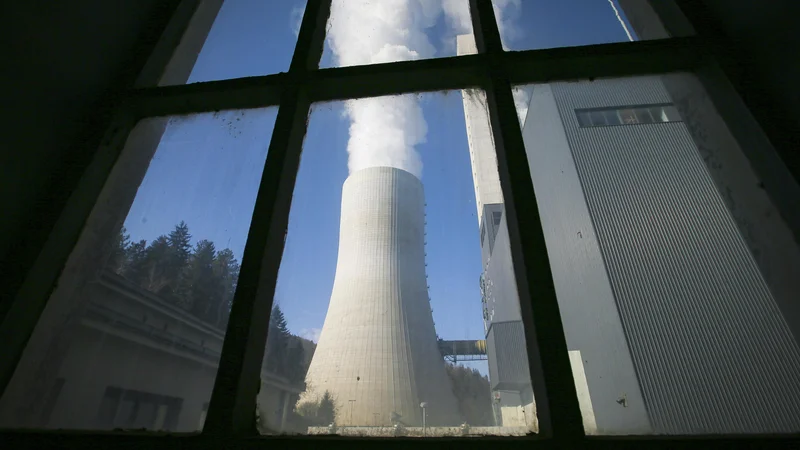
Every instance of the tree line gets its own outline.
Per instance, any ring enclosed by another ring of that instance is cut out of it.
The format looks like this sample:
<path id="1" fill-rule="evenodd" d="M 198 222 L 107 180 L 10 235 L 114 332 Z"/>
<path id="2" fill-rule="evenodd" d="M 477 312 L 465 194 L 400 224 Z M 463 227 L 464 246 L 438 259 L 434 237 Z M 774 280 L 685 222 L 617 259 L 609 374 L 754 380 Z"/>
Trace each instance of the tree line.
<path id="1" fill-rule="evenodd" d="M 233 252 L 228 248 L 217 250 L 213 242 L 203 239 L 192 246 L 188 225 L 182 220 L 169 234 L 160 236 L 148 243 L 145 239 L 132 243 L 126 229 L 122 227 L 115 238 L 108 265 L 110 270 L 163 299 L 191 313 L 206 322 L 221 328 L 226 326 L 234 293 L 237 285 L 240 267 Z"/>
<path id="2" fill-rule="evenodd" d="M 488 378 L 480 373 L 477 369 L 446 363 L 445 368 L 452 384 L 452 388 L 458 403 L 458 408 L 463 420 L 472 426 L 495 426 L 494 414 L 492 404 L 490 384 Z"/>
<path id="3" fill-rule="evenodd" d="M 205 239 L 197 241 L 195 245 L 191 245 L 192 236 L 186 223 L 182 221 L 169 233 L 158 237 L 150 242 L 143 239 L 132 243 L 125 227 L 121 228 L 114 240 L 107 268 L 165 301 L 181 308 L 202 320 L 221 329 L 226 328 L 235 289 L 237 285 L 240 267 L 234 253 L 228 248 L 217 250 L 214 243 Z M 290 333 L 286 320 L 280 308 L 276 306 L 271 312 L 267 346 L 264 360 L 266 369 L 295 383 L 302 383 L 307 369 L 304 349 L 300 338 Z"/>

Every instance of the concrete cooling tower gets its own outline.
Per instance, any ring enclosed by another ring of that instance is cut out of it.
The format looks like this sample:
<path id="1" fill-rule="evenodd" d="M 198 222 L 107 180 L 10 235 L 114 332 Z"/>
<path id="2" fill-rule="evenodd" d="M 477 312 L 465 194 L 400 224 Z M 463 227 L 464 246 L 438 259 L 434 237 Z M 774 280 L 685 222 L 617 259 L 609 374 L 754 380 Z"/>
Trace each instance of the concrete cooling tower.
<path id="1" fill-rule="evenodd" d="M 438 349 L 426 281 L 424 239 L 424 198 L 422 183 L 411 173 L 391 167 L 373 167 L 354 172 L 343 185 L 338 261 L 329 308 L 307 376 L 307 389 L 299 402 L 317 399 L 327 390 L 334 396 L 337 408 L 337 424 L 359 426 L 391 425 L 393 416 L 408 426 L 419 426 L 422 422 L 421 402 L 426 402 L 426 424 L 431 425 L 457 425 L 460 419 L 450 381 L 445 371 L 443 358 Z"/>

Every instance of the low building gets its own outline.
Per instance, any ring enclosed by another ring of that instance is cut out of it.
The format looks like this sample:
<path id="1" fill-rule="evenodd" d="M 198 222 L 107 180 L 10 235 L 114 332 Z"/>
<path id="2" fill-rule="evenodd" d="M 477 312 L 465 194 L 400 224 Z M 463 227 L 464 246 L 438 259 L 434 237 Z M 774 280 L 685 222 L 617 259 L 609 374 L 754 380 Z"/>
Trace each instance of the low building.
<path id="1" fill-rule="evenodd" d="M 190 432 L 202 429 L 214 383 L 225 331 L 209 324 L 115 274 L 105 273 L 86 289 L 86 298 L 90 299 L 48 397 L 47 405 L 40 418 L 40 426 L 51 428 L 84 429 L 140 429 Z M 262 424 L 273 431 L 290 431 L 291 425 L 287 420 L 304 385 L 292 382 L 266 370 L 262 370 L 262 383 L 258 399 Z"/>

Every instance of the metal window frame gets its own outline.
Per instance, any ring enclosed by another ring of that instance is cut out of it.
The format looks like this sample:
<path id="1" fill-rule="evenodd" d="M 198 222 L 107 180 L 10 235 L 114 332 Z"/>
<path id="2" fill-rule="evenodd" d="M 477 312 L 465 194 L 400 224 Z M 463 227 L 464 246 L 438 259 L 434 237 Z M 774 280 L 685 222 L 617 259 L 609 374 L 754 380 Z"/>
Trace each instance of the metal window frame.
<path id="1" fill-rule="evenodd" d="M 166 436 L 158 433 L 121 433 L 45 431 L 4 431 L 0 437 L 12 446 L 83 448 L 89 446 L 171 448 L 177 445 L 200 448 L 253 447 L 275 445 L 351 447 L 355 445 L 408 446 L 409 438 L 386 439 L 290 436 L 257 436 L 254 413 L 272 303 L 288 222 L 290 206 L 311 104 L 317 102 L 428 91 L 480 88 L 486 93 L 507 217 L 515 274 L 518 287 L 541 433 L 525 437 L 439 438 L 413 439 L 413 445 L 428 447 L 450 445 L 485 448 L 493 443 L 511 446 L 536 445 L 549 448 L 620 448 L 694 446 L 753 446 L 781 448 L 798 443 L 796 436 L 675 436 L 585 437 L 535 195 L 511 89 L 516 84 L 604 77 L 619 77 L 682 71 L 696 72 L 717 67 L 713 48 L 698 37 L 680 37 L 661 40 L 513 52 L 503 50 L 491 0 L 469 0 L 478 55 L 319 70 L 331 0 L 308 0 L 290 69 L 282 74 L 177 86 L 135 88 L 129 92 L 79 186 L 15 299 L 15 303 L 30 301 L 28 311 L 11 331 L 4 329 L 0 336 L 15 338 L 5 348 L 21 352 L 46 303 L 50 291 L 119 154 L 121 146 L 139 118 L 234 109 L 280 106 L 256 200 L 220 363 L 203 431 L 199 434 Z M 167 28 L 164 44 L 160 45 L 137 84 L 155 86 L 168 69 L 171 53 L 178 47 L 192 13 L 199 8 L 199 0 L 186 0 L 175 14 L 178 24 Z M 0 387 L 5 388 L 12 365 L 0 360 Z"/>

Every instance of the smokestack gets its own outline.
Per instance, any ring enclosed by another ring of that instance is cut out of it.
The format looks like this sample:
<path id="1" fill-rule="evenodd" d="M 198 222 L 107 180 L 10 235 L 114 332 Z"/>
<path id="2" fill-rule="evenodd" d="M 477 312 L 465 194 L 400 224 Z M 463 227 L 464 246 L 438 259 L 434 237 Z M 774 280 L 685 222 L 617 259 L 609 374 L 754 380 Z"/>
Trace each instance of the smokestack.
<path id="1" fill-rule="evenodd" d="M 460 419 L 455 398 L 438 347 L 427 289 L 424 241 L 424 199 L 422 182 L 410 173 L 393 167 L 371 167 L 354 172 L 343 185 L 338 262 L 328 311 L 307 376 L 307 389 L 299 401 L 317 400 L 328 390 L 336 400 L 338 425 L 370 426 L 391 424 L 395 412 L 408 427 L 422 425 L 420 403 L 426 402 L 426 422 L 430 425 L 457 425 Z"/>

